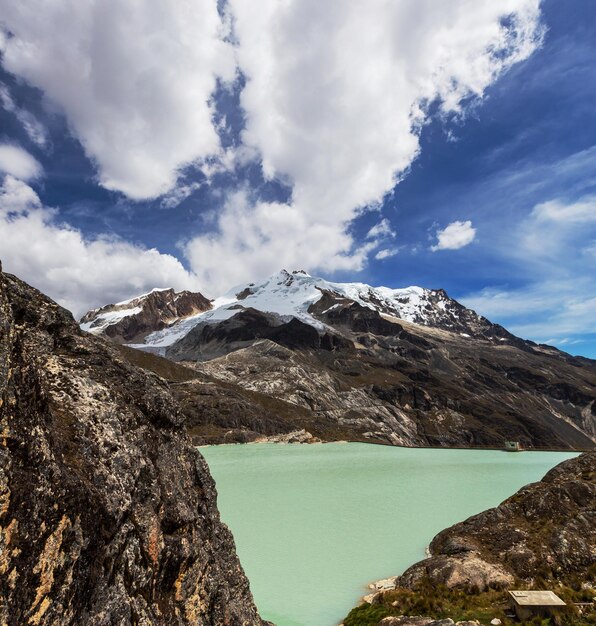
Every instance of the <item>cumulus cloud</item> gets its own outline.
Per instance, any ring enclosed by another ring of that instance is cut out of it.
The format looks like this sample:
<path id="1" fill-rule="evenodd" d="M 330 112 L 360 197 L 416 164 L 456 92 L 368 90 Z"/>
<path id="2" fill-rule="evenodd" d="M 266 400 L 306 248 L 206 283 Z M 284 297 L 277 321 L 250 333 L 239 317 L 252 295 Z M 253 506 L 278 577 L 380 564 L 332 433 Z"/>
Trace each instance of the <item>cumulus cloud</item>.
<path id="1" fill-rule="evenodd" d="M 437 244 L 430 247 L 432 251 L 445 250 L 454 250 L 459 249 L 468 245 L 475 239 L 476 234 L 476 230 L 472 225 L 471 220 L 465 221 L 455 221 L 449 224 L 446 228 L 437 231 L 436 235 L 437 239 Z"/>
<path id="2" fill-rule="evenodd" d="M 9 71 L 41 89 L 49 100 L 64 112 L 73 131 L 98 169 L 100 183 L 106 188 L 119 191 L 134 199 L 153 198 L 175 187 L 178 170 L 185 165 L 199 161 L 220 151 L 218 136 L 212 122 L 211 98 L 219 76 L 228 81 L 234 78 L 235 66 L 232 47 L 223 40 L 223 27 L 215 0 L 178 0 L 174 2 L 123 0 L 82 1 L 0 0 L 2 23 L 9 33 L 0 39 L 3 66 Z"/>
<path id="3" fill-rule="evenodd" d="M 172 286 L 179 289 L 198 287 L 196 280 L 174 257 L 105 236 L 92 239 L 86 239 L 80 231 L 60 223 L 57 210 L 43 206 L 38 196 L 29 185 L 10 176 L 6 176 L 0 188 L 0 254 L 4 270 L 14 273 L 47 294 L 79 316 L 89 308 L 124 299 L 136 294 L 146 292 L 156 286 Z"/>
<path id="4" fill-rule="evenodd" d="M 482 96 L 486 88 L 512 64 L 528 57 L 540 42 L 539 0 L 507 0 L 497 3 L 473 0 L 423 1 L 372 0 L 366 4 L 341 0 L 261 1 L 257 12 L 249 0 L 229 0 L 228 7 L 233 19 L 239 66 L 247 81 L 240 98 L 247 120 L 242 142 L 261 153 L 264 175 L 292 184 L 292 204 L 247 204 L 244 212 L 226 205 L 219 218 L 219 231 L 200 236 L 188 245 L 195 269 L 204 280 L 225 282 L 230 275 L 250 273 L 254 276 L 279 269 L 283 257 L 285 265 L 332 271 L 343 269 L 359 270 L 366 261 L 367 249 L 356 245 L 348 230 L 350 222 L 368 206 L 378 203 L 404 174 L 419 152 L 419 132 L 426 119 L 429 102 L 439 100 L 443 113 L 461 113 L 463 99 Z M 278 225 L 275 235 L 270 224 Z"/>
<path id="5" fill-rule="evenodd" d="M 225 287 L 264 276 L 282 267 L 315 267 L 320 266 L 322 255 L 328 255 L 328 264 L 336 269 L 350 269 L 356 264 L 363 265 L 369 252 L 377 246 L 377 242 L 368 242 L 356 248 L 349 257 L 336 252 L 352 247 L 352 241 L 342 224 L 310 223 L 307 216 L 295 206 L 281 203 L 254 202 L 247 190 L 241 190 L 229 196 L 226 203 L 218 217 L 218 229 L 216 233 L 195 237 L 185 245 L 184 252 L 190 263 L 200 278 L 201 285 L 211 292 L 220 292 Z"/>
<path id="6" fill-rule="evenodd" d="M 18 146 L 10 144 L 0 144 L 0 173 L 9 174 L 23 180 L 31 180 L 39 177 L 42 173 L 42 168 L 38 161 L 26 151 Z"/>
<path id="7" fill-rule="evenodd" d="M 179 168 L 217 154 L 232 168 L 236 158 L 221 152 L 210 103 L 218 76 L 231 81 L 238 67 L 246 79 L 239 99 L 246 118 L 238 154 L 259 156 L 266 179 L 279 179 L 291 187 L 291 203 L 263 202 L 246 191 L 229 196 L 212 230 L 187 241 L 184 249 L 203 285 L 215 288 L 287 266 L 329 271 L 360 269 L 379 246 L 374 237 L 359 245 L 350 233 L 351 221 L 366 209 L 377 205 L 404 175 L 419 152 L 419 132 L 426 121 L 430 103 L 439 101 L 442 114 L 463 114 L 465 100 L 482 97 L 486 88 L 513 64 L 527 58 L 541 42 L 540 0 L 503 0 L 496 2 L 469 0 L 372 0 L 366 4 L 345 0 L 261 0 L 257 9 L 251 0 L 227 0 L 225 24 L 233 24 L 233 35 L 227 38 L 215 0 L 182 0 L 175 2 L 112 0 L 71 3 L 66 0 L 0 0 L 0 9 L 7 32 L 0 40 L 5 68 L 43 90 L 47 97 L 65 113 L 71 128 L 97 166 L 101 184 L 140 200 L 173 191 Z M 164 200 L 167 207 L 187 193 L 183 190 Z"/>

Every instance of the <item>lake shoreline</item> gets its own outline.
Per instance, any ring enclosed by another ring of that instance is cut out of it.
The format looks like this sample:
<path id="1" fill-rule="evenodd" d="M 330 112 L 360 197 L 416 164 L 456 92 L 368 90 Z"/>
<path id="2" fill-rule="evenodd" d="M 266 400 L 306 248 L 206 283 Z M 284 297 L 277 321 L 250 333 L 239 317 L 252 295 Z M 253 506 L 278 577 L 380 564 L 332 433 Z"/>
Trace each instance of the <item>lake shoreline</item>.
<path id="1" fill-rule="evenodd" d="M 592 451 L 596 449 L 596 445 L 590 448 L 579 448 L 575 449 L 563 448 L 524 448 L 520 450 L 513 451 L 507 450 L 503 447 L 481 446 L 409 446 L 393 444 L 376 441 L 348 440 L 323 440 L 313 437 L 314 441 L 275 441 L 281 435 L 274 435 L 270 437 L 263 437 L 252 441 L 203 444 L 195 446 L 198 449 L 226 446 L 242 446 L 259 444 L 300 445 L 355 444 L 353 443 L 398 449 L 431 450 L 451 450 L 474 451 L 493 451 L 506 452 L 509 454 L 517 454 L 525 452 L 553 452 L 562 453 L 579 454 Z"/>

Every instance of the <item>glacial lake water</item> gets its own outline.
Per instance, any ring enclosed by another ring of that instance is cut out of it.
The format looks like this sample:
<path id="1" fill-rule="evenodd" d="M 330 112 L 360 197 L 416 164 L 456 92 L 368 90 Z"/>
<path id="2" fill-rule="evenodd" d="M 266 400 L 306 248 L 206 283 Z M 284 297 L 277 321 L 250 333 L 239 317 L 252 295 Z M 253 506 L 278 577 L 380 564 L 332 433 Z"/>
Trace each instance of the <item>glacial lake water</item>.
<path id="1" fill-rule="evenodd" d="M 280 626 L 335 626 L 368 590 L 366 586 L 371 581 L 400 574 L 410 565 L 424 557 L 426 547 L 437 532 L 476 513 L 496 505 L 527 483 L 537 481 L 556 464 L 576 455 L 562 452 L 532 452 L 510 453 L 497 451 L 413 449 L 353 443 L 334 443 L 309 445 L 257 444 L 215 446 L 201 448 L 217 484 L 220 515 L 233 532 L 241 562 L 248 576 L 256 603 L 262 616 Z"/>

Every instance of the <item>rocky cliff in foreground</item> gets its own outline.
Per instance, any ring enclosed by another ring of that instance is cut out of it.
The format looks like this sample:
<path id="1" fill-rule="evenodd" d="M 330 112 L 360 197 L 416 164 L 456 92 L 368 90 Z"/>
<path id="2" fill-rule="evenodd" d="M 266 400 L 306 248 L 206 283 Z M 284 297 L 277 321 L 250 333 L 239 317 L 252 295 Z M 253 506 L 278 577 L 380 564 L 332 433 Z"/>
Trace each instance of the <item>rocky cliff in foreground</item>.
<path id="1" fill-rule="evenodd" d="M 406 626 L 411 623 L 391 616 L 424 614 L 425 607 L 435 618 L 448 618 L 457 615 L 491 615 L 505 620 L 502 607 L 504 596 L 501 590 L 509 588 L 553 589 L 568 601 L 593 601 L 596 578 L 596 452 L 590 452 L 562 463 L 547 473 L 541 481 L 524 487 L 497 507 L 478 514 L 439 533 L 430 544 L 430 557 L 411 566 L 403 575 L 383 582 L 383 590 L 368 597 L 369 602 L 354 610 L 346 620 L 346 626 L 377 624 L 384 626 Z M 571 624 L 594 624 L 570 607 L 563 622 Z"/>
<path id="2" fill-rule="evenodd" d="M 205 462 L 182 431 L 179 410 L 163 380 L 126 362 L 116 347 L 80 331 L 69 313 L 15 277 L 0 273 L 0 623 L 7 626 L 136 626 L 261 625 L 247 581 L 237 558 L 231 533 L 219 520 L 214 484 Z"/>

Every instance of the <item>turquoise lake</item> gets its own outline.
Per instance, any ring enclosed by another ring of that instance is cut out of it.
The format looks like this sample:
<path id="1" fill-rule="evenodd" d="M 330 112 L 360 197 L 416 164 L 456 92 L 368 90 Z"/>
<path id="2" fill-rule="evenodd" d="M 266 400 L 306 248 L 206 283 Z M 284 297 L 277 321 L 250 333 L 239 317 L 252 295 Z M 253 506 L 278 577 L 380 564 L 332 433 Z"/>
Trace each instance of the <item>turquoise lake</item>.
<path id="1" fill-rule="evenodd" d="M 480 511 L 498 504 L 525 484 L 539 480 L 548 470 L 574 454 L 557 452 L 532 452 L 510 453 L 497 451 L 412 449 L 353 443 L 307 445 L 259 444 L 217 446 L 201 448 L 217 484 L 221 516 L 233 532 L 241 562 L 249 578 L 253 594 L 262 616 L 280 626 L 335 626 L 368 590 L 368 582 L 402 573 L 405 568 L 424 557 L 426 547 L 437 532 Z"/>

